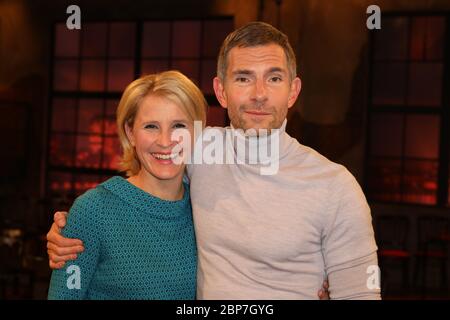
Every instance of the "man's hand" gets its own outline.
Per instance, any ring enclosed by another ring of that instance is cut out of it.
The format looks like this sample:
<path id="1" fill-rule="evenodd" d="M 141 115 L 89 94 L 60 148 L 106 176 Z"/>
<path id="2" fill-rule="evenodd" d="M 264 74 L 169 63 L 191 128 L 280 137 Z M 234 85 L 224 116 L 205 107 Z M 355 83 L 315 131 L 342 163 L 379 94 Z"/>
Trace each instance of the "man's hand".
<path id="1" fill-rule="evenodd" d="M 320 290 L 319 289 L 318 295 L 320 300 L 328 300 L 330 299 L 329 294 L 328 288 L 329 288 L 328 280 L 324 280 L 323 284 L 323 288 Z"/>
<path id="2" fill-rule="evenodd" d="M 82 241 L 78 239 L 71 239 L 61 236 L 61 228 L 65 227 L 68 212 L 56 212 L 54 215 L 54 222 L 51 227 L 47 235 L 47 250 L 49 257 L 49 264 L 50 268 L 55 269 L 59 269 L 64 266 L 66 261 L 70 260 L 74 260 L 77 258 L 77 254 L 83 251 L 84 249 Z"/>

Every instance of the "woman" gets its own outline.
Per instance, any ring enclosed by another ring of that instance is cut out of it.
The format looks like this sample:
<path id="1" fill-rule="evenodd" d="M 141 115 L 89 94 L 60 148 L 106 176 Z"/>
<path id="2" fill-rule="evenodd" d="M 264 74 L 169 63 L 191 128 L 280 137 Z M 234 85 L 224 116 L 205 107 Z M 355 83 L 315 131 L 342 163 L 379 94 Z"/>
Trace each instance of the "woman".
<path id="1" fill-rule="evenodd" d="M 53 271 L 48 295 L 48 299 L 195 299 L 197 256 L 188 185 L 183 183 L 184 165 L 179 161 L 183 156 L 178 147 L 179 141 L 172 141 L 172 134 L 177 129 L 187 130 L 192 138 L 195 120 L 205 122 L 207 104 L 201 92 L 187 77 L 176 71 L 168 71 L 158 74 L 145 76 L 132 82 L 126 89 L 121 99 L 117 112 L 117 124 L 119 137 L 123 149 L 122 168 L 127 174 L 127 179 L 115 176 L 79 197 L 73 204 L 63 232 L 65 236 L 83 240 L 86 249 L 75 260 L 67 263 L 64 268 Z"/>

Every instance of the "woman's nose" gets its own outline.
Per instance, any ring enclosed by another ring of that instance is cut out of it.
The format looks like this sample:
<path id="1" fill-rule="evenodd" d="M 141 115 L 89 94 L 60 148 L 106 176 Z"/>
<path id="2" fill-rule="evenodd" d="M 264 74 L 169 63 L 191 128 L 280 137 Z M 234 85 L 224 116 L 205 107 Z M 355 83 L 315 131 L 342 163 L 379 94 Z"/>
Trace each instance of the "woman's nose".
<path id="1" fill-rule="evenodd" d="M 173 145 L 175 143 L 172 140 L 171 132 L 168 130 L 162 130 L 159 135 L 157 141 L 158 145 L 159 145 L 162 147 L 169 147 Z"/>

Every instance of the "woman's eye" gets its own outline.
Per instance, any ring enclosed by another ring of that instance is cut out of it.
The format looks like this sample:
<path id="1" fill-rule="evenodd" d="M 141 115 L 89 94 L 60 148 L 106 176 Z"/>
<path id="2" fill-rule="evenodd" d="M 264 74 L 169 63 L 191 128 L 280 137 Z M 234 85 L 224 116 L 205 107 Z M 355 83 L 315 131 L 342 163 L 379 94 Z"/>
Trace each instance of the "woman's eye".
<path id="1" fill-rule="evenodd" d="M 156 125 L 152 124 L 148 124 L 143 128 L 148 129 L 155 129 L 158 127 Z"/>
<path id="2" fill-rule="evenodd" d="M 174 128 L 178 128 L 176 129 L 180 128 L 184 128 L 188 127 L 184 124 L 182 123 L 178 123 L 174 125 Z"/>

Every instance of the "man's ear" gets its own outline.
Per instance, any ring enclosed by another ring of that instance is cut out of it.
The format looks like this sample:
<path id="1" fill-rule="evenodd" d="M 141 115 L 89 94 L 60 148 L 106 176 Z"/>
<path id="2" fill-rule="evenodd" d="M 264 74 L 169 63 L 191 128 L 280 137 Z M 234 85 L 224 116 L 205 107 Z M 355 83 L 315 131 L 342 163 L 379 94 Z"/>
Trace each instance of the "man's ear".
<path id="1" fill-rule="evenodd" d="M 132 129 L 127 122 L 126 124 L 125 122 L 125 131 L 128 139 L 131 145 L 134 147 L 135 145 L 134 137 Z"/>
<path id="2" fill-rule="evenodd" d="M 220 78 L 219 77 L 215 77 L 213 80 L 213 86 L 215 94 L 217 98 L 217 99 L 223 108 L 227 108 L 227 98 L 224 89 L 224 84 Z"/>
<path id="3" fill-rule="evenodd" d="M 296 77 L 291 83 L 290 93 L 289 95 L 288 104 L 288 108 L 291 108 L 295 103 L 298 97 L 301 90 L 301 81 L 299 77 Z"/>

